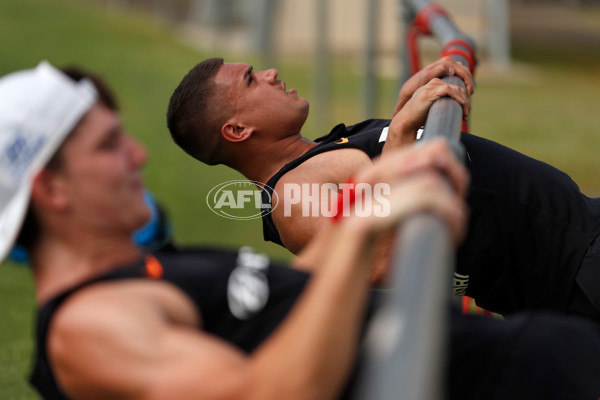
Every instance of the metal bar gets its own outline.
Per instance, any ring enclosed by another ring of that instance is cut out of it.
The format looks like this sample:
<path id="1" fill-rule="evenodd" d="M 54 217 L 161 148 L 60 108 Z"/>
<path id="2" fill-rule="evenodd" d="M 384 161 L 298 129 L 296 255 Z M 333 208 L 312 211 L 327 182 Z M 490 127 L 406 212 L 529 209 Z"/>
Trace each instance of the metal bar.
<path id="1" fill-rule="evenodd" d="M 460 122 L 462 119 L 462 113 L 460 105 L 454 100 L 447 98 L 436 101 L 431 108 L 428 117 L 423 138 L 442 136 L 457 142 L 460 138 Z M 431 31 L 441 45 L 445 46 L 453 41 L 462 40 L 470 45 L 471 49 L 475 49 L 475 45 L 471 38 L 460 31 L 449 18 L 433 12 L 429 20 L 429 26 Z M 402 0 L 404 4 L 410 11 L 409 15 L 417 15 L 422 9 L 431 3 L 427 0 Z M 465 87 L 464 82 L 460 78 L 453 76 L 442 78 L 445 81 Z M 467 66 L 470 65 L 469 61 L 463 56 L 459 54 L 452 54 L 451 57 Z M 466 48 L 460 44 L 454 44 L 450 47 L 462 49 L 466 54 L 470 53 L 470 49 Z M 453 122 L 449 125 L 443 122 Z M 458 118 L 458 125 L 455 123 Z M 449 104 L 455 104 L 451 107 Z"/>
<path id="2" fill-rule="evenodd" d="M 455 152 L 457 156 L 461 156 L 461 150 L 458 149 L 460 138 L 462 118 L 462 108 L 457 101 L 448 97 L 444 97 L 434 102 L 429 111 L 427 121 L 424 128 L 424 132 L 421 140 L 428 140 L 435 137 L 443 137 L 449 140 L 450 144 L 455 148 Z M 441 78 L 443 81 L 466 88 L 464 82 L 459 78 L 455 76 Z M 458 58 L 460 56 L 452 56 Z"/>
<path id="3" fill-rule="evenodd" d="M 365 373 L 359 392 L 360 400 L 439 400 L 443 398 L 443 365 L 445 346 L 445 331 L 447 308 L 447 300 L 451 279 L 452 247 L 442 221 L 431 215 L 418 215 L 406 221 L 401 230 L 402 239 L 397 247 L 399 257 L 394 261 L 405 267 L 396 270 L 392 282 L 394 289 L 387 301 L 374 317 L 367 335 L 367 355 L 365 361 Z M 419 294 L 417 288 L 422 290 Z"/>
<path id="4" fill-rule="evenodd" d="M 393 291 L 375 316 L 367 336 L 367 351 L 364 374 L 360 383 L 358 393 L 360 399 L 379 400 L 443 400 L 445 347 L 447 335 L 447 309 L 450 303 L 454 252 L 448 230 L 444 223 L 433 215 L 424 213 L 413 217 L 400 226 L 397 232 L 396 254 L 392 265 L 390 281 Z M 457 156 L 462 158 L 462 148 L 460 144 L 462 109 L 459 103 L 447 97 L 435 102 L 430 109 L 421 141 L 443 136 L 449 141 Z M 443 46 L 454 40 L 459 39 L 472 43 L 470 39 L 459 31 L 449 19 L 434 12 L 429 19 L 429 28 Z M 430 2 L 423 0 L 403 0 L 405 6 L 415 15 Z M 462 79 L 454 76 L 443 78 L 447 82 L 464 86 Z M 450 55 L 468 66 L 468 61 L 460 54 Z"/>
<path id="5" fill-rule="evenodd" d="M 435 13 L 430 17 L 429 24 L 430 29 L 442 47 L 447 45 L 450 42 L 458 39 L 462 40 L 470 45 L 470 50 L 459 44 L 455 44 L 450 47 L 454 48 L 458 48 L 469 53 L 471 49 L 476 49 L 475 42 L 467 35 L 460 31 L 452 21 L 444 16 Z M 421 10 L 432 3 L 427 0 L 400 0 L 404 6 L 403 10 L 405 30 L 410 23 Z M 403 70 L 403 78 L 408 79 L 410 76 Z M 458 60 L 468 65 L 468 61 L 463 58 Z M 408 61 L 406 61 L 405 70 L 408 66 Z M 405 55 L 408 50 L 404 48 Z M 407 54 L 404 59 L 408 60 Z"/>

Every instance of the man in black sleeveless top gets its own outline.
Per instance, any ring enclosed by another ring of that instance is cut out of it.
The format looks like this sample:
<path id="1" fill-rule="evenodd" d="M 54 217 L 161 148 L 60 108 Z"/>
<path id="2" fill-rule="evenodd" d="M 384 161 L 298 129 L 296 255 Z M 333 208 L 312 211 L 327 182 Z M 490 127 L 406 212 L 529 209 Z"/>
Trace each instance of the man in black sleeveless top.
<path id="1" fill-rule="evenodd" d="M 186 75 L 172 96 L 168 112 L 168 124 L 174 140 L 189 154 L 207 164 L 225 164 L 239 171 L 249 179 L 265 184 L 263 203 L 272 203 L 270 212 L 263 213 L 264 237 L 299 255 L 327 218 L 307 211 L 306 205 L 315 193 L 299 190 L 300 186 L 318 188 L 333 184 L 339 187 L 355 172 L 371 164 L 373 158 L 414 141 L 432 102 L 441 96 L 450 95 L 462 104 L 465 117 L 469 111 L 468 95 L 472 93 L 472 78 L 467 68 L 448 59 L 442 59 L 427 67 L 408 81 L 402 89 L 391 120 L 369 120 L 349 126 L 340 123 L 328 135 L 315 141 L 308 140 L 300 134 L 308 113 L 308 102 L 278 79 L 277 70 L 255 71 L 247 64 L 227 64 L 221 59 L 210 59 L 199 64 Z M 480 306 L 504 315 L 525 310 L 550 310 L 578 314 L 600 322 L 600 240 L 600 200 L 587 198 L 568 176 L 554 168 L 487 140 L 463 133 L 461 141 L 466 151 L 465 163 L 472 177 L 467 200 L 471 213 L 467 238 L 458 250 L 455 277 L 455 293 L 474 297 Z M 382 240 L 372 270 L 372 280 L 377 283 L 384 280 L 389 258 L 391 240 Z M 444 84 L 436 77 L 455 73 L 466 81 L 467 91 Z"/>
<path id="2" fill-rule="evenodd" d="M 39 308 L 34 369 L 31 380 L 45 399 L 149 399 L 340 399 L 352 395 L 352 380 L 365 313 L 370 311 L 368 244 L 414 211 L 428 210 L 446 221 L 455 242 L 464 235 L 466 209 L 462 197 L 466 193 L 467 173 L 442 140 L 389 153 L 388 157 L 355 175 L 363 184 L 387 183 L 391 188 L 389 217 L 356 218 L 356 208 L 349 204 L 342 215 L 325 226 L 326 240 L 311 243 L 311 257 L 297 263 L 319 263 L 314 275 L 271 264 L 265 256 L 244 248 L 236 252 L 215 249 L 167 250 L 145 253 L 131 241 L 131 234 L 150 217 L 143 195 L 140 169 L 146 161 L 145 149 L 124 131 L 112 103 L 98 82 L 72 80 L 45 62 L 35 69 L 17 72 L 0 79 L 0 154 L 1 172 L 0 257 L 4 258 L 15 238 L 29 250 Z M 455 316 L 451 320 L 447 392 L 449 399 L 522 398 L 588 399 L 600 397 L 600 328 L 581 320 L 542 314 L 521 316 L 508 320 Z M 441 175 L 449 178 L 455 190 L 450 189 Z"/>

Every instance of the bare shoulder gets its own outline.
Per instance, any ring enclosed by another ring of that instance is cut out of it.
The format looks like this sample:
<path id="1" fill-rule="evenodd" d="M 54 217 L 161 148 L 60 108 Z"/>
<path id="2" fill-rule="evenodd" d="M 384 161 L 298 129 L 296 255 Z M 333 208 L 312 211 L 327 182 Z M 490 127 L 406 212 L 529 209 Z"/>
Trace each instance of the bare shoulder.
<path id="1" fill-rule="evenodd" d="M 91 387 L 100 394 L 108 381 L 112 390 L 143 390 L 142 379 L 136 380 L 135 375 L 126 371 L 133 369 L 139 371 L 140 378 L 144 372 L 140 366 L 144 360 L 148 362 L 149 358 L 166 329 L 175 322 L 182 325 L 198 325 L 197 311 L 189 299 L 175 288 L 161 281 L 131 280 L 113 282 L 98 283 L 73 294 L 57 311 L 51 323 L 48 335 L 48 356 L 57 380 L 67 392 L 77 398 L 80 393 L 89 393 Z M 140 387 L 135 387 L 139 381 Z"/>
<path id="2" fill-rule="evenodd" d="M 371 161 L 367 154 L 358 149 L 350 148 L 341 149 L 325 152 L 312 157 L 291 171 L 285 174 L 279 181 L 275 188 L 277 191 L 279 183 L 332 183 L 337 184 L 344 181 L 358 170 L 366 166 L 371 165 Z"/>
<path id="3" fill-rule="evenodd" d="M 340 150 L 329 151 L 319 154 L 307 160 L 294 169 L 283 175 L 278 181 L 273 189 L 277 194 L 277 198 L 282 199 L 285 193 L 285 186 L 288 184 L 320 184 L 329 183 L 338 184 L 347 180 L 349 176 L 361 169 L 372 164 L 370 159 L 367 154 L 360 150 L 351 148 L 338 149 Z"/>
<path id="4" fill-rule="evenodd" d="M 276 195 L 274 197 L 272 219 L 284 245 L 291 251 L 296 254 L 303 249 L 324 223 L 322 204 L 330 204 L 333 198 L 322 199 L 321 196 L 325 194 L 329 197 L 336 196 L 338 185 L 346 181 L 350 175 L 354 174 L 360 169 L 371 165 L 371 159 L 360 149 L 345 148 L 326 152 L 313 156 L 296 168 L 283 175 L 274 188 Z M 303 195 L 318 192 L 320 197 L 316 198 L 312 195 L 309 205 Z M 322 190 L 325 184 L 335 185 L 326 191 Z"/>
<path id="5" fill-rule="evenodd" d="M 246 358 L 242 352 L 227 342 L 202 330 L 197 317 L 197 311 L 187 298 L 174 287 L 161 281 L 141 281 L 124 280 L 119 282 L 94 285 L 76 294 L 61 307 L 52 323 L 49 341 L 49 359 L 58 384 L 71 398 L 84 399 L 138 399 L 149 400 L 170 398 L 179 399 L 207 399 L 240 398 L 243 391 L 243 375 Z"/>
<path id="6" fill-rule="evenodd" d="M 138 321 L 143 320 L 145 324 L 149 320 L 167 316 L 171 317 L 172 310 L 178 308 L 189 311 L 190 307 L 194 307 L 190 300 L 181 292 L 170 284 L 160 281 L 130 279 L 130 280 L 115 281 L 95 284 L 81 290 L 69 297 L 57 311 L 52 323 L 52 333 L 75 331 L 80 334 L 82 330 L 96 331 L 100 329 L 114 331 L 118 331 L 125 325 L 129 329 Z M 134 314 L 138 318 L 129 318 Z"/>

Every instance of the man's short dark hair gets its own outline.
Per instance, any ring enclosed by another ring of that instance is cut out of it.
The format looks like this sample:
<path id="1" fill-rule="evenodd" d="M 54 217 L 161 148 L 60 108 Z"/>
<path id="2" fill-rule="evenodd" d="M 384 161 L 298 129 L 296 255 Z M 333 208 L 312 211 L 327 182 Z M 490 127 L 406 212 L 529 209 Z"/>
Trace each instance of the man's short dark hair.
<path id="1" fill-rule="evenodd" d="M 92 82 L 98 94 L 98 101 L 111 110 L 117 112 L 119 108 L 114 94 L 102 78 L 77 67 L 69 66 L 67 67 L 61 68 L 61 73 L 62 72 L 73 80 L 77 82 L 83 79 L 87 79 Z"/>
<path id="2" fill-rule="evenodd" d="M 209 165 L 214 165 L 222 162 L 219 152 L 222 141 L 219 133 L 227 111 L 226 104 L 215 95 L 217 88 L 214 78 L 223 63 L 223 58 L 210 58 L 198 64 L 188 72 L 174 92 L 170 99 L 167 114 L 167 124 L 172 137 L 176 144 L 193 157 Z"/>

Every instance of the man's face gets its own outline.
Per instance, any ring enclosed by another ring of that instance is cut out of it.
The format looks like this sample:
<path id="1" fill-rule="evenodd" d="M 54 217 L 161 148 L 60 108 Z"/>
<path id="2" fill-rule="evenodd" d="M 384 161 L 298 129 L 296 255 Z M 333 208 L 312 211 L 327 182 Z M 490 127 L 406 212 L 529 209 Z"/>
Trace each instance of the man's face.
<path id="1" fill-rule="evenodd" d="M 274 131 L 282 134 L 299 133 L 308 115 L 309 106 L 307 100 L 298 96 L 295 89 L 287 91 L 285 82 L 278 80 L 278 72 L 274 69 L 259 71 L 254 71 L 250 65 L 242 63 L 225 63 L 220 68 L 215 78 L 216 84 L 225 87 L 226 99 L 234 108 L 235 117 L 244 124 L 254 127 L 258 131 Z"/>
<path id="2" fill-rule="evenodd" d="M 64 144 L 62 150 L 62 167 L 59 172 L 68 201 L 69 217 L 76 219 L 84 228 L 111 234 L 122 234 L 132 232 L 144 224 L 149 218 L 151 213 L 143 198 L 143 183 L 140 169 L 146 161 L 147 156 L 145 148 L 126 133 L 116 112 L 98 103 L 89 110 L 73 133 Z"/>

